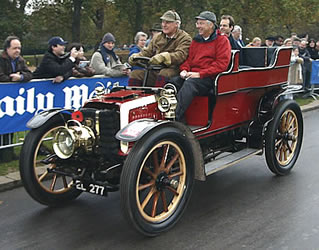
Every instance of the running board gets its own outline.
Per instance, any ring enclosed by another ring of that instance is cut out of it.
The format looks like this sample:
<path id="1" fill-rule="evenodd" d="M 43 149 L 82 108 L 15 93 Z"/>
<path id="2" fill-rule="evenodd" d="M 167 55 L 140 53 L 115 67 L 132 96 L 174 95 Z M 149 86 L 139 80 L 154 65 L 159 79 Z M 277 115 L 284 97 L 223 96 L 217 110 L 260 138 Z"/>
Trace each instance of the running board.
<path id="1" fill-rule="evenodd" d="M 220 159 L 213 160 L 205 165 L 205 172 L 206 176 L 207 176 L 219 171 L 235 164 L 254 155 L 262 153 L 261 149 L 246 148 L 244 149 L 234 153 L 229 154 L 225 156 L 218 158 Z"/>

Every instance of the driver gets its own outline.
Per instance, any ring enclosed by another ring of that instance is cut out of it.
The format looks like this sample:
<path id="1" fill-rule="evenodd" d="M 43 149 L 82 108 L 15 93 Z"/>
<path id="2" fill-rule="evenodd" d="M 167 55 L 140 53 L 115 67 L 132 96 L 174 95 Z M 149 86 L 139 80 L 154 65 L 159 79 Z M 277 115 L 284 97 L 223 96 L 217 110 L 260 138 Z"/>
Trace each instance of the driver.
<path id="1" fill-rule="evenodd" d="M 161 87 L 165 84 L 167 80 L 179 74 L 179 67 L 186 59 L 188 55 L 188 50 L 192 40 L 189 34 L 179 28 L 181 23 L 181 19 L 177 12 L 170 10 L 165 12 L 161 18 L 162 22 L 162 31 L 153 38 L 147 48 L 140 52 L 130 56 L 128 62 L 132 65 L 136 65 L 136 61 L 132 60 L 136 57 L 151 57 L 149 64 L 161 65 L 159 64 L 165 65 L 165 68 L 156 71 L 154 70 L 150 72 L 146 86 L 152 86 Z M 131 74 L 127 84 L 130 86 L 142 86 L 145 72 L 144 70 L 134 70 Z"/>
<path id="2" fill-rule="evenodd" d="M 176 120 L 180 121 L 184 121 L 184 114 L 194 97 L 200 95 L 206 95 L 214 90 L 214 80 L 217 74 L 227 70 L 231 56 L 231 47 L 227 36 L 221 34 L 219 30 L 217 30 L 216 19 L 215 14 L 209 11 L 204 11 L 199 14 L 200 15 L 195 17 L 196 21 L 196 27 L 198 30 L 198 35 L 194 37 L 189 50 L 189 55 L 187 59 L 180 67 L 180 75 L 172 79 L 171 82 L 178 88 L 177 99 L 178 103 L 176 109 Z"/>

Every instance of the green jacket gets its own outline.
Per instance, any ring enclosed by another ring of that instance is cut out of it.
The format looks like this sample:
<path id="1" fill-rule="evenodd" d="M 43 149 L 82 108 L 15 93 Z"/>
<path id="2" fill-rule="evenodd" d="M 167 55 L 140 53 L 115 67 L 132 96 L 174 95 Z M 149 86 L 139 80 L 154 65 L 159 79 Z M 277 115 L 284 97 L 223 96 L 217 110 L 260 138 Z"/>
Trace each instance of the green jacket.
<path id="1" fill-rule="evenodd" d="M 192 39 L 190 35 L 184 31 L 179 29 L 176 33 L 172 39 L 168 39 L 164 33 L 160 33 L 153 38 L 147 48 L 145 48 L 142 52 L 138 53 L 138 57 L 139 56 L 151 57 L 157 54 L 164 52 L 169 52 L 171 60 L 171 64 L 168 68 L 178 68 L 185 61 L 188 56 L 189 49 Z"/>

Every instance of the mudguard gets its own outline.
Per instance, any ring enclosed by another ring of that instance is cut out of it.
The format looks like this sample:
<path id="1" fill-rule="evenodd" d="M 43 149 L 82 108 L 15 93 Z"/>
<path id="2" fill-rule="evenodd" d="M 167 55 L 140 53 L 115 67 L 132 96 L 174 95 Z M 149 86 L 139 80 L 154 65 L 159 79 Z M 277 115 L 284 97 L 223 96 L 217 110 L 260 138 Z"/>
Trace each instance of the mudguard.
<path id="1" fill-rule="evenodd" d="M 183 132 L 189 141 L 192 148 L 192 152 L 189 152 L 193 155 L 194 161 L 195 175 L 195 179 L 203 181 L 207 178 L 206 177 L 204 167 L 204 162 L 202 154 L 201 148 L 198 141 L 194 135 L 188 127 L 182 123 L 169 121 L 169 120 L 156 121 L 152 119 L 141 119 L 130 123 L 125 127 L 118 132 L 115 137 L 121 141 L 121 150 L 125 143 L 127 148 L 129 142 L 134 142 L 139 140 L 148 133 L 152 133 L 155 129 L 159 129 L 165 126 L 171 126 L 177 128 Z"/>
<path id="2" fill-rule="evenodd" d="M 122 129 L 118 131 L 115 137 L 119 140 L 125 142 L 134 142 L 138 140 L 144 136 L 147 132 L 160 125 L 166 123 L 171 122 L 167 120 L 156 121 L 152 119 L 139 119 L 141 120 L 136 120 L 132 122 L 127 125 Z"/>
<path id="3" fill-rule="evenodd" d="M 43 111 L 37 114 L 28 121 L 26 125 L 28 128 L 33 129 L 37 128 L 41 126 L 46 122 L 52 117 L 60 113 L 71 114 L 71 113 L 73 110 L 68 109 L 54 108 L 56 109 L 52 109 L 44 111 Z"/>

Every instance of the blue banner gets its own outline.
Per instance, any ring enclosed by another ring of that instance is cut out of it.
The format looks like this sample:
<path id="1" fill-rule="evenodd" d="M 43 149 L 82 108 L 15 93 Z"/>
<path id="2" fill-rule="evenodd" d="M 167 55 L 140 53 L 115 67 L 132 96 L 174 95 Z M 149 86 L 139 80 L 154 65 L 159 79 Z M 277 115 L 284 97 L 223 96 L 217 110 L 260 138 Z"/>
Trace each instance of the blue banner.
<path id="1" fill-rule="evenodd" d="M 312 69 L 311 80 L 311 84 L 319 84 L 319 61 L 312 61 Z"/>
<path id="2" fill-rule="evenodd" d="M 52 80 L 34 80 L 24 83 L 0 83 L 0 135 L 15 132 L 29 130 L 26 126 L 27 121 L 33 117 L 37 112 L 48 109 L 59 107 L 77 109 L 81 107 L 85 102 L 89 98 L 93 95 L 95 87 L 101 82 L 104 86 L 110 85 L 110 88 L 115 82 L 122 86 L 127 86 L 128 77 L 118 78 L 105 78 L 97 76 L 91 78 L 72 78 L 59 84 L 52 83 Z"/>

